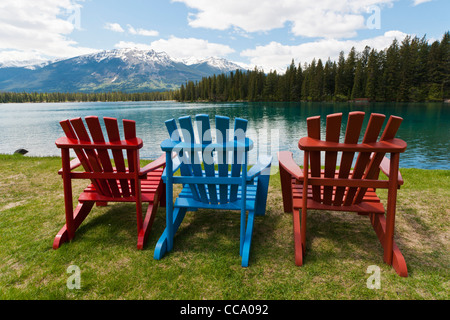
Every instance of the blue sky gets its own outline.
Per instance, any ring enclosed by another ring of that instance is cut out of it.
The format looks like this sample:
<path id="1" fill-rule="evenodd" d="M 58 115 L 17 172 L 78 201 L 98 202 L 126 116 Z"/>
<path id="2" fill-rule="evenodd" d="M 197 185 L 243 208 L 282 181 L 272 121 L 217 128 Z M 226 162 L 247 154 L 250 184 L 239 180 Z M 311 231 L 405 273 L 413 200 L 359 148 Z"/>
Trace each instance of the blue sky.
<path id="1" fill-rule="evenodd" d="M 296 63 L 309 63 L 314 58 L 335 60 L 341 50 L 347 53 L 353 45 L 360 52 L 366 45 L 379 50 L 391 44 L 394 38 L 401 40 L 407 35 L 421 37 L 425 35 L 430 41 L 441 40 L 443 34 L 450 29 L 448 14 L 450 7 L 450 0 L 221 0 L 129 0 L 125 1 L 107 0 L 1 0 L 0 5 L 0 62 L 38 60 L 69 57 L 110 49 L 133 47 L 167 52 L 172 57 L 182 59 L 193 58 L 222 57 L 252 68 L 256 65 L 266 70 L 284 70 L 293 58 Z"/>

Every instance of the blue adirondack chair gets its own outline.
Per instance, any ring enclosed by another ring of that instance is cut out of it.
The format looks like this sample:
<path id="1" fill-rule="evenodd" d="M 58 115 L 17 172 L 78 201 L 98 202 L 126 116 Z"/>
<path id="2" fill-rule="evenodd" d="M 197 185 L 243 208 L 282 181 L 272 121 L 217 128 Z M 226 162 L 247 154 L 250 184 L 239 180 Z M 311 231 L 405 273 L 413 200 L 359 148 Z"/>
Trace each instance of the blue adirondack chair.
<path id="1" fill-rule="evenodd" d="M 162 178 L 166 185 L 166 227 L 155 248 L 154 258 L 158 260 L 173 248 L 173 239 L 187 211 L 195 211 L 199 209 L 228 210 L 240 210 L 240 252 L 243 268 L 248 266 L 251 241 L 255 215 L 265 215 L 270 169 L 272 157 L 266 156 L 260 157 L 258 163 L 248 170 L 248 152 L 253 146 L 253 141 L 245 136 L 248 121 L 243 119 L 235 118 L 234 130 L 230 130 L 230 118 L 216 115 L 216 142 L 212 141 L 209 115 L 195 115 L 198 139 L 194 138 L 194 128 L 190 116 L 179 117 L 180 131 L 177 127 L 175 119 L 167 120 L 165 123 L 171 137 L 161 143 L 161 148 L 166 154 L 166 168 Z M 173 186 L 177 182 L 184 187 L 173 203 Z M 180 175 L 174 175 L 179 169 Z"/>

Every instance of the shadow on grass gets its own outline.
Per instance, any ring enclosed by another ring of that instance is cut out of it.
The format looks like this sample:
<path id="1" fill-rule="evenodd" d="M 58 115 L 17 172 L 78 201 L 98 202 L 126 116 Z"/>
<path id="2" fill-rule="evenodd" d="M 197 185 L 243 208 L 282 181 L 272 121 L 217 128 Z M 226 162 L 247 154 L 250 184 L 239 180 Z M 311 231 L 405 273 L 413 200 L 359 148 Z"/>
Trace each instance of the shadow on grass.
<path id="1" fill-rule="evenodd" d="M 111 247 L 131 247 L 136 248 L 137 242 L 137 233 L 136 208 L 134 204 L 122 203 L 110 203 L 105 207 L 100 207 L 94 206 L 86 219 L 75 232 L 75 237 L 72 241 L 73 243 L 85 241 L 89 242 L 95 247 L 97 243 L 101 243 L 102 248 Z M 143 203 L 143 209 L 146 211 L 147 205 Z"/>
<path id="2" fill-rule="evenodd" d="M 359 215 L 355 213 L 323 211 L 312 211 L 308 212 L 306 251 L 303 265 L 316 262 L 335 265 L 342 262 L 351 263 L 357 261 L 372 262 L 377 265 L 388 267 L 383 260 L 383 249 L 370 222 L 368 216 Z M 449 261 L 444 256 L 448 251 L 445 241 L 430 229 L 427 224 L 417 220 L 420 216 L 416 209 L 409 207 L 404 207 L 397 212 L 395 241 L 406 261 L 409 276 L 414 278 L 414 272 L 418 269 L 427 269 L 432 268 L 436 270 L 446 268 L 444 261 Z"/>
<path id="3" fill-rule="evenodd" d="M 207 259 L 208 256 L 217 256 L 226 261 L 240 259 L 239 253 L 240 239 L 240 213 L 237 211 L 230 211 L 226 210 L 216 211 L 205 209 L 200 209 L 196 211 L 188 211 L 177 232 L 175 233 L 173 250 L 165 255 L 164 259 L 181 253 L 191 256 L 196 256 L 200 255 Z M 275 232 L 276 224 L 274 221 L 280 217 L 267 216 L 255 216 L 250 255 L 250 264 L 254 263 L 266 255 L 264 251 L 270 244 L 267 235 L 271 235 Z M 152 231 L 151 238 L 148 243 L 146 248 L 153 249 L 155 244 L 165 227 L 165 211 L 163 208 L 163 214 L 158 213 Z M 155 242 L 151 241 L 156 236 Z"/>

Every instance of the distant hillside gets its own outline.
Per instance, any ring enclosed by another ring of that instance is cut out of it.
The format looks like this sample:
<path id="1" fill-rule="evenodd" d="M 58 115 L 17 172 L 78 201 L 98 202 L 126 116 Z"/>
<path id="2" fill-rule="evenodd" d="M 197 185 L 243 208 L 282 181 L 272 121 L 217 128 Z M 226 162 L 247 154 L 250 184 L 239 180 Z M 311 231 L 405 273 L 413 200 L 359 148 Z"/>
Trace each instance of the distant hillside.
<path id="1" fill-rule="evenodd" d="M 187 81 L 196 81 L 215 74 L 227 73 L 234 70 L 243 68 L 238 65 L 224 59 L 212 58 L 194 61 L 175 60 L 163 52 L 156 52 L 152 50 L 122 49 L 115 49 L 58 61 L 25 66 L 0 66 L 0 91 L 21 92 L 81 92 L 90 93 L 110 91 L 119 91 L 131 93 L 136 92 L 160 91 L 176 89 Z"/>

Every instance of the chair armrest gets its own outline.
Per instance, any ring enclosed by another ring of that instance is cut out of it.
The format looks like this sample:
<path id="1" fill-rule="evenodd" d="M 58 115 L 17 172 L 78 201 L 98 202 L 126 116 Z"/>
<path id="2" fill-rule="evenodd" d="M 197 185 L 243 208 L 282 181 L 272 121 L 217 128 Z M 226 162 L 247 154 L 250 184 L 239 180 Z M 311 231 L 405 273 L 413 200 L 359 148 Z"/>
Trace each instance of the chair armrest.
<path id="1" fill-rule="evenodd" d="M 300 168 L 295 162 L 293 158 L 292 153 L 288 151 L 279 151 L 278 154 L 279 165 L 293 177 L 297 179 L 298 180 L 302 180 L 303 178 L 303 172 Z"/>
<path id="2" fill-rule="evenodd" d="M 74 159 L 70 161 L 70 171 L 71 171 L 76 168 L 80 166 L 81 164 L 80 160 L 78 158 L 74 158 Z M 62 169 L 63 171 L 62 167 L 58 172 L 58 174 L 62 175 Z"/>
<path id="3" fill-rule="evenodd" d="M 119 150 L 123 149 L 128 150 L 139 149 L 143 147 L 143 142 L 141 138 L 136 138 L 125 140 L 110 142 L 97 142 L 83 141 L 66 137 L 60 137 L 55 141 L 56 147 L 66 149 L 71 148 L 78 149 L 76 148 L 99 149 L 104 149 Z"/>
<path id="4" fill-rule="evenodd" d="M 248 170 L 247 175 L 247 181 L 251 181 L 252 180 L 256 177 L 262 174 L 266 174 L 269 175 L 270 173 L 270 168 L 272 160 L 272 156 L 260 156 L 257 163 L 253 167 Z"/>
<path id="5" fill-rule="evenodd" d="M 180 157 L 178 157 L 176 152 L 172 152 L 172 163 L 173 171 L 172 175 L 180 169 L 182 163 L 181 162 Z M 162 175 L 162 179 L 164 183 L 166 183 L 167 175 L 167 167 L 166 169 L 165 167 Z"/>
<path id="6" fill-rule="evenodd" d="M 208 148 L 211 151 L 231 151 L 236 149 L 241 150 L 250 151 L 253 147 L 253 141 L 249 138 L 245 138 L 245 140 L 231 140 L 224 143 L 209 143 L 203 144 L 184 142 L 180 141 L 176 141 L 169 139 L 165 140 L 160 144 L 162 151 L 166 152 L 173 151 L 178 152 L 182 150 L 187 151 L 196 151 L 201 152 Z"/>
<path id="7" fill-rule="evenodd" d="M 165 156 L 165 154 L 163 154 L 157 159 L 143 167 L 140 171 L 140 175 L 144 175 L 160 167 L 165 165 L 166 161 Z"/>
<path id="8" fill-rule="evenodd" d="M 359 152 L 382 152 L 386 153 L 397 152 L 404 152 L 407 146 L 406 142 L 400 139 L 396 138 L 370 143 L 362 143 L 356 144 L 344 143 L 325 141 L 320 140 L 309 137 L 304 137 L 299 140 L 298 146 L 301 150 L 308 151 L 333 151 L 340 152 L 338 151 Z"/>
<path id="9" fill-rule="evenodd" d="M 386 157 L 384 157 L 379 166 L 382 172 L 389 178 L 390 168 L 390 160 Z M 401 174 L 399 170 L 398 173 L 398 183 L 399 185 L 403 185 L 404 182 Z"/>

